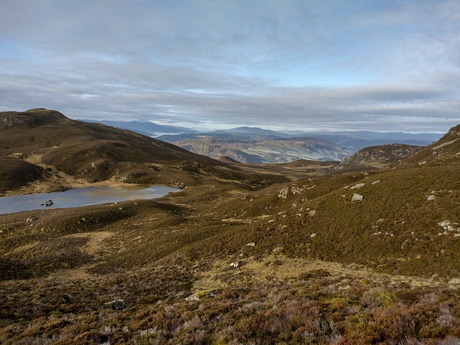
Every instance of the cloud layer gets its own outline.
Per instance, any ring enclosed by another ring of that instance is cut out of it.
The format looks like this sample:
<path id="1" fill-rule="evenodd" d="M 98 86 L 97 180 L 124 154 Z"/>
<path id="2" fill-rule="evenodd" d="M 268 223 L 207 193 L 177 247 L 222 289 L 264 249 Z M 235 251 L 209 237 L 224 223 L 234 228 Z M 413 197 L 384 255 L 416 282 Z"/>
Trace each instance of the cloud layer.
<path id="1" fill-rule="evenodd" d="M 245 125 L 299 130 L 332 129 L 426 131 L 443 132 L 460 121 L 460 5 L 457 0 L 426 0 L 398 1 L 360 0 L 351 2 L 344 0 L 317 1 L 199 0 L 194 1 L 60 0 L 1 0 L 0 8 L 0 110 L 23 110 L 35 107 L 45 107 L 58 110 L 73 118 L 88 119 L 140 119 L 205 128 L 219 128 Z"/>

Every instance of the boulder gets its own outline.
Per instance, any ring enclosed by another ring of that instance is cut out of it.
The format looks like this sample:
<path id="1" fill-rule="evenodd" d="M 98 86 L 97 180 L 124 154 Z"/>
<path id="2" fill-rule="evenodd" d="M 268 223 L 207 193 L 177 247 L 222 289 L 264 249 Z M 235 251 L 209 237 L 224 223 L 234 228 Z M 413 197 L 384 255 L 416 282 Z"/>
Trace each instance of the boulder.
<path id="1" fill-rule="evenodd" d="M 123 310 L 125 307 L 125 303 L 123 299 L 117 299 L 119 300 L 115 300 L 105 303 L 105 306 L 109 307 L 114 310 Z"/>
<path id="2" fill-rule="evenodd" d="M 230 263 L 230 267 L 233 268 L 238 268 L 239 266 L 240 265 L 238 261 Z"/>
<path id="3" fill-rule="evenodd" d="M 51 206 L 55 203 L 51 200 L 46 201 L 45 203 L 41 203 L 40 206 L 44 206 L 49 207 L 47 206 Z"/>
<path id="4" fill-rule="evenodd" d="M 365 183 L 359 183 L 355 185 L 350 188 L 350 190 L 357 189 L 361 188 L 361 187 L 365 186 Z"/>
<path id="5" fill-rule="evenodd" d="M 364 196 L 360 194 L 356 193 L 354 193 L 351 200 L 352 202 L 357 201 L 362 201 L 364 198 Z"/>

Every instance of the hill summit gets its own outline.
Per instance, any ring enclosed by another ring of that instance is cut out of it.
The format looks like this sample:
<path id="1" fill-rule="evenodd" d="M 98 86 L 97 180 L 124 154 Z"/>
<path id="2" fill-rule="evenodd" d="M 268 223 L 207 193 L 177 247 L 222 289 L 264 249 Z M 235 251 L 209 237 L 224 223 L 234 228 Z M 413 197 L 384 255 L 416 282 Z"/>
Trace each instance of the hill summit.
<path id="1" fill-rule="evenodd" d="M 70 122 L 71 120 L 66 117 L 61 113 L 57 111 L 44 109 L 45 108 L 34 108 L 36 109 L 31 109 L 24 112 L 19 112 L 13 111 L 0 113 L 0 128 L 22 127 L 27 128 L 36 127 L 48 124 L 56 124 L 64 122 Z"/>

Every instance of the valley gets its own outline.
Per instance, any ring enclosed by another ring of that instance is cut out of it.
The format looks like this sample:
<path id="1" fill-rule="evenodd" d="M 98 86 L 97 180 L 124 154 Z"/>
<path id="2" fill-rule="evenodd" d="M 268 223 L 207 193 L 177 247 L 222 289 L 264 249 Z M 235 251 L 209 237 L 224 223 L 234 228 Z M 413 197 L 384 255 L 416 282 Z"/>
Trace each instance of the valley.
<path id="1" fill-rule="evenodd" d="M 460 338 L 460 139 L 460 126 L 454 127 L 439 140 L 429 146 L 389 145 L 368 147 L 327 161 L 315 161 L 310 158 L 281 164 L 244 164 L 231 157 L 211 158 L 187 151 L 174 145 L 125 130 L 71 120 L 60 113 L 44 109 L 0 114 L 0 192 L 3 196 L 62 190 L 82 185 L 103 184 L 168 185 L 182 190 L 154 200 L 136 200 L 67 209 L 41 209 L 0 215 L 0 342 L 7 344 L 406 344 L 457 344 Z"/>

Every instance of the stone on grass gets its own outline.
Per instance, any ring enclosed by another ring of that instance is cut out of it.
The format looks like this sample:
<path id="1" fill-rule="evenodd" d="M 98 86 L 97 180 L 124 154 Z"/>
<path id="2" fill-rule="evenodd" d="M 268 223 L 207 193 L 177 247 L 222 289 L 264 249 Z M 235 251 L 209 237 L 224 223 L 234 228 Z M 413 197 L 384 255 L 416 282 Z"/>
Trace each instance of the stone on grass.
<path id="1" fill-rule="evenodd" d="M 364 186 L 366 184 L 364 183 L 359 183 L 350 188 L 350 190 L 354 189 L 358 189 Z"/>
<path id="2" fill-rule="evenodd" d="M 123 310 L 125 307 L 125 303 L 123 299 L 117 299 L 119 300 L 115 300 L 105 303 L 105 306 L 109 307 L 114 310 Z"/>
<path id="3" fill-rule="evenodd" d="M 354 193 L 351 200 L 351 201 L 355 202 L 353 201 L 362 201 L 364 198 L 364 196 L 360 194 L 356 193 Z"/>

